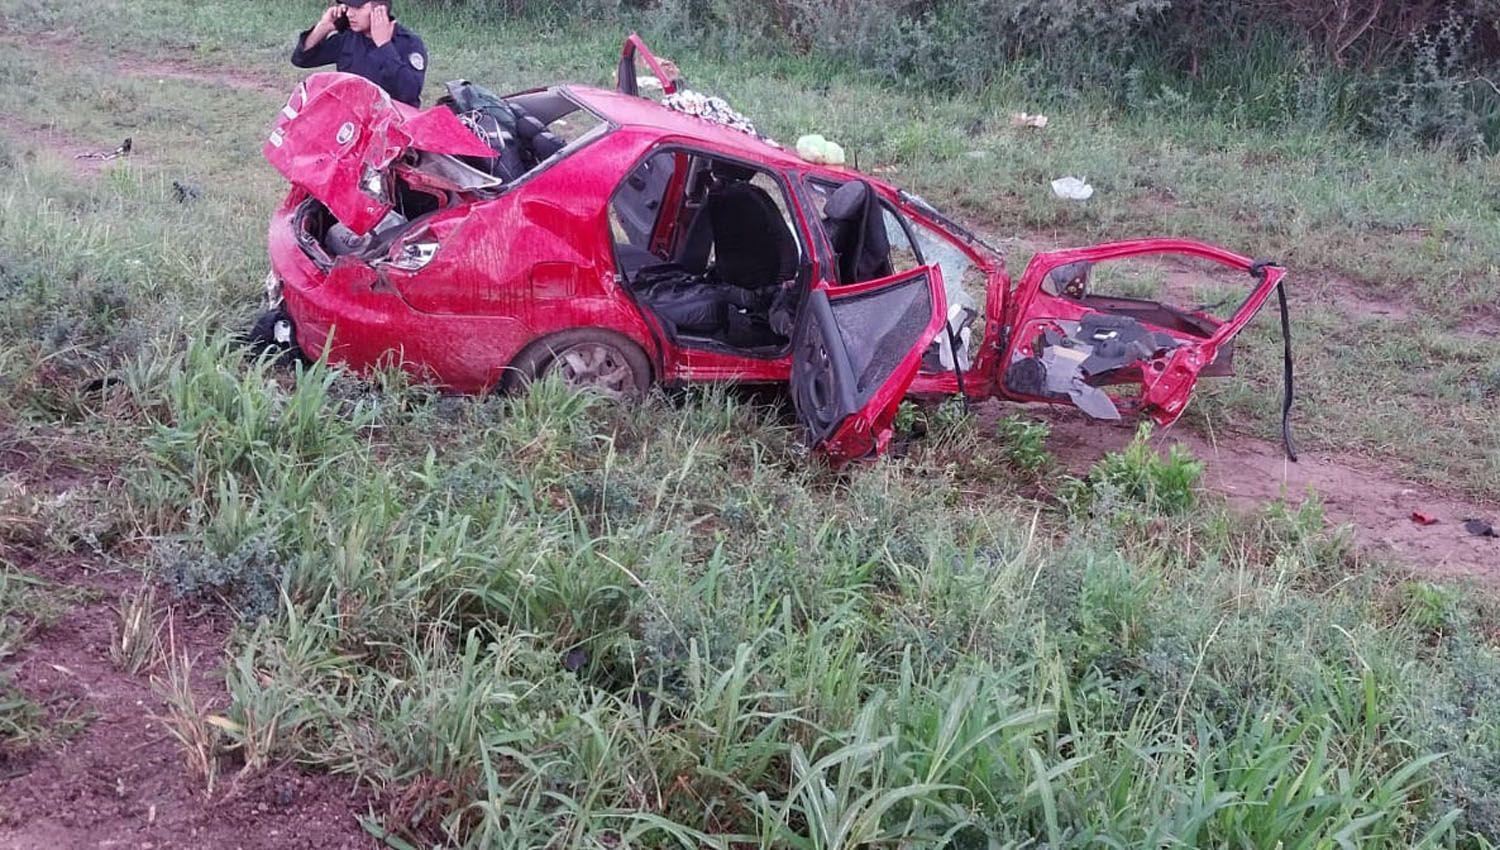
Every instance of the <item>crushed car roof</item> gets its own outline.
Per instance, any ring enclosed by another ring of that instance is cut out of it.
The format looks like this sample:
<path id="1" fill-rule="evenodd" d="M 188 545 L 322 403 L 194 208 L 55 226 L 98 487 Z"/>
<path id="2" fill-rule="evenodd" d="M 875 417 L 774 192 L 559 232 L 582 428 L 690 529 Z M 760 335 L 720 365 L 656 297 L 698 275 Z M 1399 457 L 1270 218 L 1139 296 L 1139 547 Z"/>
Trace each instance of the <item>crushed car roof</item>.
<path id="1" fill-rule="evenodd" d="M 806 171 L 846 174 L 855 173 L 839 168 L 812 164 L 798 157 L 794 151 L 771 144 L 753 135 L 701 118 L 676 111 L 650 99 L 584 85 L 568 85 L 559 87 L 589 109 L 616 126 L 641 130 L 664 136 L 681 136 L 711 143 L 722 150 L 764 163 Z M 858 175 L 869 181 L 868 175 Z"/>

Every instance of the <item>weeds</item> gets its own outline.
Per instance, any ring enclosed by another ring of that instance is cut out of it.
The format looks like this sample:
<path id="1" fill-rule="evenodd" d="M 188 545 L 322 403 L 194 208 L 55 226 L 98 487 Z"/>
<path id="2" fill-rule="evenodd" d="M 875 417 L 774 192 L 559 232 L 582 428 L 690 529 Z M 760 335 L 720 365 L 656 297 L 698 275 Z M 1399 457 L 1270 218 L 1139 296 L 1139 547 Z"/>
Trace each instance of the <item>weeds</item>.
<path id="1" fill-rule="evenodd" d="M 161 653 L 159 642 L 162 626 L 159 622 L 154 585 L 144 583 L 139 589 L 125 598 L 123 605 L 114 610 L 117 618 L 114 634 L 110 646 L 110 657 L 117 668 L 130 675 L 137 675 L 159 657 Z"/>
<path id="2" fill-rule="evenodd" d="M 152 678 L 153 689 L 166 705 L 166 713 L 155 718 L 178 743 L 187 770 L 195 780 L 203 783 L 209 793 L 213 792 L 218 777 L 224 722 L 222 718 L 209 714 L 201 707 L 192 682 L 194 662 L 187 650 L 177 643 L 174 627 L 169 619 L 167 641 L 162 647 L 158 664 L 163 672 L 161 676 Z"/>
<path id="3" fill-rule="evenodd" d="M 146 128 L 172 167 L 215 174 L 217 190 L 181 214 L 157 165 L 130 166 L 85 186 L 48 154 L 12 156 L 0 201 L 1 413 L 38 428 L 64 424 L 125 459 L 121 492 L 78 501 L 79 514 L 121 514 L 101 539 L 132 541 L 176 591 L 241 613 L 224 672 L 229 704 L 206 705 L 191 686 L 204 667 L 168 630 L 153 679 L 189 772 L 212 787 L 231 757 L 253 771 L 283 760 L 369 782 L 391 803 L 369 827 L 393 846 L 988 846 L 1485 847 L 1500 835 L 1500 673 L 1481 619 L 1445 591 L 1416 587 L 1389 597 L 1390 578 L 1324 529 L 1316 503 L 1233 516 L 1197 494 L 1201 465 L 1137 440 L 1068 489 L 1062 511 L 1016 499 L 1006 486 L 966 491 L 951 460 L 971 452 L 976 423 L 958 406 L 902 413 L 930 450 L 837 476 L 810 465 L 784 415 L 718 390 L 617 409 L 543 381 L 515 398 L 448 399 L 388 371 L 369 384 L 321 363 L 286 372 L 225 342 L 248 317 L 264 267 L 264 216 L 285 188 L 244 159 L 237 130 L 279 107 L 276 99 L 36 62 L 0 88 L 0 102 L 78 136 L 112 135 L 119 121 Z M 1319 114 L 1350 115 L 1339 88 L 1304 89 L 1293 64 L 1252 93 L 1218 78 L 1226 119 L 1205 118 L 1190 93 L 1145 71 L 1123 79 L 1139 118 L 1083 94 L 1062 95 L 1046 134 L 1015 133 L 1003 116 L 1042 97 L 1017 65 L 978 99 L 873 87 L 798 58 L 728 60 L 705 47 L 674 57 L 785 139 L 818 128 L 915 188 L 979 215 L 1070 239 L 1161 229 L 1213 237 L 1310 269 L 1336 268 L 1449 315 L 1493 300 L 1489 167 L 1361 146 L 1318 128 Z M 1316 307 L 1334 291 L 1306 273 L 1305 427 L 1316 439 L 1411 445 L 1407 463 L 1489 487 L 1482 462 L 1450 455 L 1453 444 L 1489 451 L 1490 359 L 1435 327 L 1370 325 Z M 282 67 L 285 40 L 313 10 L 290 5 L 241 16 L 222 4 L 130 3 L 104 21 L 66 2 L 12 17 L 21 34 L 62 25 L 83 44 L 162 43 Z M 484 25 L 471 10 L 429 3 L 408 12 L 454 72 L 530 86 L 563 78 L 605 80 L 617 31 Z M 1247 376 L 1204 395 L 1203 415 L 1274 421 L 1275 338 L 1253 326 L 1237 352 Z M 1028 476 L 1047 468 L 1044 427 L 1011 419 L 996 425 L 1009 465 Z M 0 545 L 34 544 L 45 529 L 35 495 L 7 480 Z M 148 643 L 150 601 L 123 603 L 117 664 L 134 665 Z M 1089 207 L 1059 207 L 1045 193 L 1049 177 L 1083 169 L 1102 190 Z M 1381 407 L 1348 393 L 1350 370 L 1400 386 Z M 1254 130 L 1305 97 L 1308 127 Z M 0 715 L 35 730 L 41 716 L 21 704 Z M 102 394 L 79 390 L 104 374 L 118 379 Z M 1451 420 L 1427 413 L 1440 390 Z M 1439 449 L 1398 437 L 1422 431 Z M 36 88 L 77 94 L 38 101 Z"/>
<path id="4" fill-rule="evenodd" d="M 1185 449 L 1175 443 L 1164 458 L 1150 445 L 1151 426 L 1149 422 L 1141 425 L 1136 435 L 1124 450 L 1106 454 L 1083 479 L 1075 481 L 1060 498 L 1073 510 L 1109 514 L 1138 507 L 1150 513 L 1181 514 L 1192 508 L 1197 502 L 1197 488 L 1204 466 Z"/>
<path id="5" fill-rule="evenodd" d="M 1007 459 L 1017 469 L 1029 475 L 1035 475 L 1054 463 L 1054 459 L 1045 447 L 1051 432 L 1046 424 L 1028 420 L 1018 416 L 1008 416 L 1001 419 L 996 427 L 997 436 L 1004 444 L 1004 451 Z"/>

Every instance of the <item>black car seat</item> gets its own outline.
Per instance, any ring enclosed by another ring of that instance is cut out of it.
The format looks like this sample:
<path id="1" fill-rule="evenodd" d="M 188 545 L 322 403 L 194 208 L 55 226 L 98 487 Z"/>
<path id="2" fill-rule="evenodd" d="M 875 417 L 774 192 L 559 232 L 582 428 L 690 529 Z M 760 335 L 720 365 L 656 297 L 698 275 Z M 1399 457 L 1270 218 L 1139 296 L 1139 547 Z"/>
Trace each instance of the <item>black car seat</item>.
<path id="1" fill-rule="evenodd" d="M 841 186 L 830 195 L 824 210 L 823 225 L 838 260 L 839 282 L 844 285 L 882 278 L 894 274 L 890 256 L 890 246 L 878 200 L 872 188 L 864 181 L 852 181 Z"/>
<path id="2" fill-rule="evenodd" d="M 772 288 L 796 276 L 797 254 L 796 243 L 771 195 L 763 189 L 743 180 L 722 183 L 710 190 L 705 209 L 711 226 L 717 276 L 723 282 L 742 289 L 757 290 Z"/>
<path id="3" fill-rule="evenodd" d="M 566 146 L 566 141 L 547 129 L 538 117 L 528 114 L 519 118 L 517 122 L 518 134 L 532 156 L 533 164 L 538 164 L 552 156 Z"/>

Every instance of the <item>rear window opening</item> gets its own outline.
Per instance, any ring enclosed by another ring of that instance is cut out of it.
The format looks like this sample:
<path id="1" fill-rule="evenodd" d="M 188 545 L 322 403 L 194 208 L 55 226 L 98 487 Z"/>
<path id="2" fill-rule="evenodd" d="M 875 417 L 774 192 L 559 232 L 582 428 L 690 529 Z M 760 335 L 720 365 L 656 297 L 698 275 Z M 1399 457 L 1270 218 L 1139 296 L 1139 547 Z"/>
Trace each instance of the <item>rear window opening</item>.
<path id="1" fill-rule="evenodd" d="M 565 156 L 608 130 L 606 121 L 571 98 L 560 88 L 530 91 L 501 97 L 480 86 L 464 81 L 448 83 L 446 95 L 439 99 L 438 105 L 448 107 L 477 136 L 495 151 L 495 157 L 458 157 L 466 164 L 507 184 L 516 182 L 549 163 Z"/>
<path id="2" fill-rule="evenodd" d="M 738 161 L 690 151 L 669 149 L 656 152 L 631 171 L 612 196 L 609 213 L 617 263 L 628 292 L 660 321 L 667 333 L 680 345 L 772 358 L 787 354 L 797 306 L 808 285 L 808 254 L 793 223 L 785 183 L 771 172 Z"/>

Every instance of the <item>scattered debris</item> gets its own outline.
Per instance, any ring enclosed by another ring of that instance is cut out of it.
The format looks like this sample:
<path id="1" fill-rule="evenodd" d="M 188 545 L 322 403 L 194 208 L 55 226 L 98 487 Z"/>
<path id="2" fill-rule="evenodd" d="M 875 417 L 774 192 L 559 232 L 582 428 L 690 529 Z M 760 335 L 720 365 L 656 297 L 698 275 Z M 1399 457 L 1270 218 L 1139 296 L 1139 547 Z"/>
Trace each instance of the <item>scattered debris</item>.
<path id="1" fill-rule="evenodd" d="M 1500 532 L 1497 532 L 1492 523 L 1481 519 L 1473 518 L 1465 519 L 1464 526 L 1465 530 L 1470 534 L 1474 536 L 1493 538 L 1500 537 Z"/>
<path id="2" fill-rule="evenodd" d="M 75 155 L 75 159 L 103 160 L 110 160 L 122 157 L 130 154 L 132 149 L 132 138 L 126 137 L 120 146 L 110 153 L 84 153 Z"/>
<path id="3" fill-rule="evenodd" d="M 669 109 L 716 123 L 758 138 L 765 142 L 775 144 L 768 138 L 759 134 L 754 125 L 747 117 L 732 108 L 723 98 L 704 94 L 691 90 L 682 90 L 668 96 L 662 101 L 662 105 Z"/>
<path id="4" fill-rule="evenodd" d="M 172 184 L 175 198 L 178 203 L 186 203 L 190 201 L 195 201 L 201 197 L 201 189 L 197 186 L 193 184 L 187 184 L 174 180 Z"/>
<path id="5" fill-rule="evenodd" d="M 845 161 L 845 152 L 842 146 L 830 141 L 820 134 L 809 134 L 799 138 L 796 145 L 797 153 L 803 160 L 817 164 L 842 165 Z"/>
<path id="6" fill-rule="evenodd" d="M 1069 176 L 1053 180 L 1051 185 L 1055 195 L 1060 199 L 1082 201 L 1091 198 L 1094 193 L 1094 188 L 1083 179 Z"/>
<path id="7" fill-rule="evenodd" d="M 1411 514 L 1411 520 L 1418 525 L 1429 526 L 1439 523 L 1438 519 L 1427 514 L 1414 510 Z"/>
<path id="8" fill-rule="evenodd" d="M 1030 114 L 1023 112 L 1011 114 L 1011 124 L 1015 127 L 1026 127 L 1038 129 L 1044 128 L 1048 125 L 1049 121 L 1047 116 L 1040 114 Z"/>

